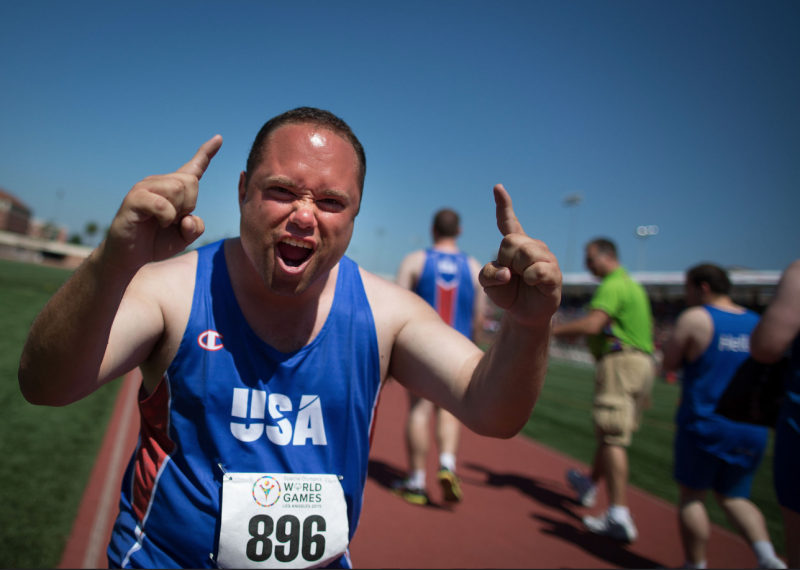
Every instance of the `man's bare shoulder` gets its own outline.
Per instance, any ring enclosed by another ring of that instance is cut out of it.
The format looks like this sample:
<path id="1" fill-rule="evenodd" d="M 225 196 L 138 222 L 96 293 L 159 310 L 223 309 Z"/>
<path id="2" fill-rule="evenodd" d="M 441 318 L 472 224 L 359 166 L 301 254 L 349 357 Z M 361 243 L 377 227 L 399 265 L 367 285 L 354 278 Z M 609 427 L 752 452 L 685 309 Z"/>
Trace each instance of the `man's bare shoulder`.
<path id="1" fill-rule="evenodd" d="M 400 303 L 409 302 L 415 305 L 419 303 L 426 307 L 427 305 L 420 297 L 411 291 L 402 287 L 397 284 L 371 273 L 363 268 L 359 267 L 360 273 L 368 299 L 375 310 L 374 303 L 398 302 Z"/>
<path id="2" fill-rule="evenodd" d="M 686 333 L 701 332 L 713 328 L 713 321 L 708 311 L 702 306 L 691 307 L 683 311 L 679 316 L 676 322 L 676 329 Z"/>
<path id="3" fill-rule="evenodd" d="M 132 303 L 150 305 L 155 309 L 159 310 L 167 327 L 181 322 L 184 326 L 191 308 L 193 297 L 198 256 L 197 251 L 191 251 L 184 254 L 162 261 L 149 264 L 141 268 L 132 281 L 125 294 L 123 304 Z"/>
<path id="4" fill-rule="evenodd" d="M 410 263 L 416 263 L 421 261 L 425 259 L 427 251 L 423 249 L 419 250 L 416 250 L 406 255 L 402 260 L 401 264 Z"/>
<path id="5" fill-rule="evenodd" d="M 408 272 L 415 274 L 419 274 L 423 269 L 427 253 L 426 250 L 416 250 L 406 255 L 401 262 L 399 270 L 399 273 Z"/>
<path id="6" fill-rule="evenodd" d="M 477 279 L 477 277 L 483 267 L 477 259 L 471 256 L 468 256 L 467 259 L 469 267 L 473 277 Z"/>
<path id="7" fill-rule="evenodd" d="M 411 290 L 415 288 L 419 278 L 424 268 L 426 253 L 424 250 L 417 250 L 405 256 L 398 269 L 396 280 L 397 284 L 406 289 Z"/>
<path id="8" fill-rule="evenodd" d="M 136 275 L 132 283 L 140 287 L 152 288 L 168 290 L 187 284 L 188 279 L 193 286 L 197 265 L 198 251 L 191 251 L 163 261 L 151 263 L 141 268 Z"/>
<path id="9" fill-rule="evenodd" d="M 679 316 L 677 321 L 692 322 L 696 322 L 710 319 L 710 313 L 702 306 L 696 306 L 685 309 Z"/>
<path id="10" fill-rule="evenodd" d="M 392 323 L 400 326 L 410 318 L 417 316 L 422 318 L 435 317 L 436 313 L 423 299 L 411 291 L 367 271 L 363 268 L 359 268 L 367 297 L 378 325 L 382 322 L 387 324 Z"/>

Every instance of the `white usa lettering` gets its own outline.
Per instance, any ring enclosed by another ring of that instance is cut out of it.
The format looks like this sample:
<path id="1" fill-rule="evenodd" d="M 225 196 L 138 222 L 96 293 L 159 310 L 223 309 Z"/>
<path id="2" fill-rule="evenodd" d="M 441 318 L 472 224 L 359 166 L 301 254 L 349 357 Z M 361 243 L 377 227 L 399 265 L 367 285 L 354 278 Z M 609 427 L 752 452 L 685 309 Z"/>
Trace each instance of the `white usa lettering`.
<path id="1" fill-rule="evenodd" d="M 277 445 L 305 445 L 310 438 L 313 445 L 327 445 L 321 402 L 318 395 L 302 395 L 294 425 L 282 414 L 293 410 L 292 402 L 286 395 L 274 393 L 267 395 L 266 391 L 234 388 L 231 415 L 244 420 L 248 423 L 231 422 L 230 426 L 231 432 L 238 440 L 246 442 L 256 441 L 265 433 L 270 441 Z M 267 409 L 271 418 L 277 425 L 267 425 L 263 422 Z"/>
<path id="2" fill-rule="evenodd" d="M 453 260 L 449 258 L 441 258 L 437 264 L 437 268 L 439 272 L 443 274 L 454 275 L 458 272 L 458 267 L 457 263 Z"/>
<path id="3" fill-rule="evenodd" d="M 718 345 L 718 351 L 741 352 L 749 352 L 750 350 L 749 344 L 750 338 L 748 334 L 742 334 L 735 336 L 731 334 L 720 334 Z"/>

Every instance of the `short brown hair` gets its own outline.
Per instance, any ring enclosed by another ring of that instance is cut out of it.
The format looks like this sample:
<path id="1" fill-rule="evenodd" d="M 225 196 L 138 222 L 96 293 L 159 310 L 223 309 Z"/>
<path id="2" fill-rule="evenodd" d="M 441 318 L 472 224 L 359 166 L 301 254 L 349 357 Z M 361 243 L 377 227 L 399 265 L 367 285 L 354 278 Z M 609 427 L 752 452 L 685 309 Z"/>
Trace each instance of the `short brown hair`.
<path id="1" fill-rule="evenodd" d="M 442 209 L 434 215 L 433 229 L 436 234 L 441 237 L 454 237 L 458 235 L 460 226 L 460 222 L 459 215 L 454 211 L 450 209 Z"/>
<path id="2" fill-rule="evenodd" d="M 264 146 L 270 135 L 281 127 L 290 124 L 311 124 L 328 130 L 339 136 L 351 144 L 356 154 L 359 163 L 358 178 L 359 191 L 362 195 L 366 171 L 366 157 L 363 147 L 347 123 L 329 111 L 308 107 L 300 107 L 281 114 L 271 119 L 264 124 L 253 142 L 246 164 L 246 170 L 245 185 L 249 184 L 251 174 L 262 159 Z"/>
<path id="3" fill-rule="evenodd" d="M 723 269 L 713 264 L 706 263 L 695 266 L 688 270 L 686 280 L 695 287 L 700 289 L 701 283 L 707 283 L 711 291 L 720 295 L 727 295 L 730 293 L 731 283 L 727 274 Z"/>
<path id="4" fill-rule="evenodd" d="M 598 252 L 609 256 L 616 260 L 618 257 L 617 253 L 617 249 L 614 243 L 610 240 L 606 238 L 597 238 L 587 244 L 586 248 L 587 248 L 593 245 L 597 248 Z"/>

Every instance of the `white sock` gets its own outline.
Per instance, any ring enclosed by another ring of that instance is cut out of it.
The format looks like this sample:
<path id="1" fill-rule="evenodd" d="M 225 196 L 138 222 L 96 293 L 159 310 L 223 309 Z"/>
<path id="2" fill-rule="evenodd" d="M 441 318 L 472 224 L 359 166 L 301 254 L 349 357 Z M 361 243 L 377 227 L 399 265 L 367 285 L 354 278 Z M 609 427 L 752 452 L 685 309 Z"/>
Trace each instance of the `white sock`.
<path id="1" fill-rule="evenodd" d="M 756 541 L 751 545 L 760 566 L 765 566 L 767 561 L 773 560 L 776 556 L 773 544 L 769 541 Z"/>
<path id="2" fill-rule="evenodd" d="M 697 563 L 693 563 L 693 562 L 687 560 L 684 565 L 683 568 L 688 569 L 706 569 L 707 567 L 707 561 L 703 560 Z"/>
<path id="3" fill-rule="evenodd" d="M 609 517 L 613 520 L 617 522 L 625 522 L 630 520 L 630 514 L 628 506 L 613 505 L 613 504 L 608 507 L 607 513 Z"/>
<path id="4" fill-rule="evenodd" d="M 408 479 L 408 486 L 417 489 L 426 490 L 426 470 L 416 470 L 411 473 Z"/>
<path id="5" fill-rule="evenodd" d="M 448 469 L 452 472 L 455 472 L 456 462 L 455 454 L 444 452 L 439 454 L 439 459 L 440 467 Z"/>

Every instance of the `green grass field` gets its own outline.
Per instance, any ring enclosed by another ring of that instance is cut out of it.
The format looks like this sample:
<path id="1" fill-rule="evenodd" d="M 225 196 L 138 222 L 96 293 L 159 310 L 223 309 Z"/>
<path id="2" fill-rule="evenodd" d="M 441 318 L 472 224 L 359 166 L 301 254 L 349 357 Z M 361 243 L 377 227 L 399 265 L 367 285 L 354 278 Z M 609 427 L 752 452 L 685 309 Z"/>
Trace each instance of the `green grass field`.
<path id="1" fill-rule="evenodd" d="M 0 260 L 0 430 L 0 455 L 4 460 L 0 467 L 0 476 L 5 482 L 0 491 L 0 568 L 31 568 L 54 567 L 58 564 L 111 413 L 119 382 L 111 383 L 82 401 L 64 408 L 35 407 L 24 401 L 18 388 L 17 370 L 24 341 L 32 321 L 49 298 L 70 275 L 67 271 Z M 591 462 L 595 443 L 589 417 L 593 374 L 592 370 L 552 361 L 542 396 L 524 432 L 530 437 L 587 463 Z M 636 435 L 630 451 L 631 483 L 673 503 L 677 501 L 677 487 L 671 478 L 673 419 L 679 395 L 679 387 L 658 383 L 654 395 L 654 407 L 647 412 L 642 430 Z M 783 531 L 771 481 L 771 455 L 770 451 L 755 479 L 752 499 L 765 513 L 776 549 L 783 553 Z M 714 522 L 730 528 L 716 502 L 708 500 L 709 512 Z"/>
<path id="2" fill-rule="evenodd" d="M 18 387 L 17 373 L 21 351 L 30 326 L 40 309 L 69 275 L 68 271 L 10 261 L 0 260 L 0 399 L 0 458 L 0 477 L 4 481 L 0 491 L 0 568 L 44 568 L 57 566 L 110 416 L 119 383 L 111 383 L 85 400 L 64 408 L 39 407 L 30 405 L 23 398 Z"/>
<path id="3" fill-rule="evenodd" d="M 590 406 L 593 388 L 593 370 L 557 361 L 551 360 L 544 390 L 530 420 L 523 431 L 525 435 L 591 465 L 595 444 L 590 418 Z M 675 428 L 673 420 L 680 395 L 680 387 L 657 381 L 653 396 L 653 407 L 646 412 L 641 430 L 634 436 L 629 455 L 631 484 L 673 503 L 677 503 L 678 488 L 672 477 L 672 446 Z M 767 521 L 769 532 L 777 551 L 785 553 L 781 513 L 777 503 L 772 482 L 772 432 L 768 450 L 754 480 L 751 499 L 762 511 Z M 710 493 L 706 502 L 710 517 L 714 523 L 733 530 Z"/>

